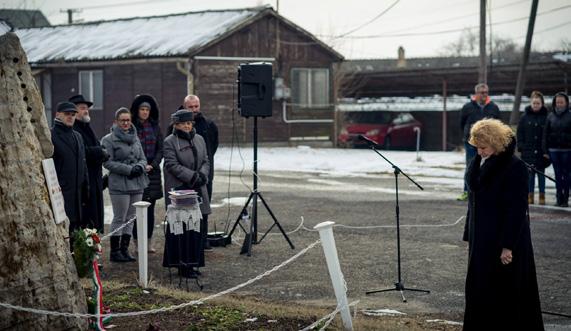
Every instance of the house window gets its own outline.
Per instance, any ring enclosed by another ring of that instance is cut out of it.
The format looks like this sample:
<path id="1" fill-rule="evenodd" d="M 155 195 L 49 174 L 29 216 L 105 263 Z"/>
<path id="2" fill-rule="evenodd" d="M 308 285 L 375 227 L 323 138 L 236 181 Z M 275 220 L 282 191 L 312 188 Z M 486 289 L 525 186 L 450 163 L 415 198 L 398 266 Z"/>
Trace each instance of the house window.
<path id="1" fill-rule="evenodd" d="M 44 72 L 43 74 L 39 74 L 34 76 L 36 83 L 40 90 L 42 99 L 43 101 L 46 118 L 49 127 L 51 127 L 53 119 L 52 112 L 52 89 L 51 74 L 48 72 Z"/>
<path id="2" fill-rule="evenodd" d="M 329 70 L 324 68 L 294 68 L 292 71 L 292 102 L 300 107 L 323 108 L 329 107 Z"/>
<path id="3" fill-rule="evenodd" d="M 79 93 L 83 95 L 86 99 L 92 101 L 93 105 L 92 109 L 103 109 L 103 70 L 92 70 L 90 71 L 79 71 Z"/>

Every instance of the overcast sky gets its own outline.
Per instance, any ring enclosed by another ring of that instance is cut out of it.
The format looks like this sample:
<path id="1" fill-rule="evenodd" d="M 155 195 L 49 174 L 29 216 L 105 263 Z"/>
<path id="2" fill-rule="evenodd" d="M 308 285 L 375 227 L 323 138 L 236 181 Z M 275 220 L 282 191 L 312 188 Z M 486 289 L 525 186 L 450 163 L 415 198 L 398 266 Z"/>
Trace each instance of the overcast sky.
<path id="1" fill-rule="evenodd" d="M 279 5 L 279 13 L 288 19 L 304 28 L 332 46 L 347 58 L 396 58 L 398 46 L 404 46 L 407 57 L 437 56 L 442 54 L 444 46 L 458 39 L 463 29 L 477 29 L 479 22 L 479 0 L 281 0 L 87 0 L 0 0 L 0 8 L 41 9 L 52 24 L 63 24 L 67 22 L 67 14 L 60 11 L 71 8 L 82 10 L 74 15 L 74 19 L 85 21 L 105 20 L 138 16 L 162 15 L 202 10 L 247 7 L 269 4 L 275 8 Z M 560 50 L 562 41 L 571 42 L 571 0 L 540 0 L 532 47 L 537 50 Z M 487 0 L 490 9 L 488 20 L 492 25 L 488 29 L 488 34 L 513 39 L 520 44 L 524 43 L 532 0 Z"/>

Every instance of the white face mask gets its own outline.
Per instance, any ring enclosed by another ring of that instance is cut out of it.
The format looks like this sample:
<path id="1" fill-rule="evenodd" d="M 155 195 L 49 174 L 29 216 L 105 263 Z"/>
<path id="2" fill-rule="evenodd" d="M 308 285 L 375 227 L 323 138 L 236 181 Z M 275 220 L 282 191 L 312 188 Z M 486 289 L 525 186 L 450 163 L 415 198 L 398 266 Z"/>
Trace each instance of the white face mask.
<path id="1" fill-rule="evenodd" d="M 560 115 L 561 114 L 567 109 L 565 108 L 555 108 L 554 110 L 556 114 Z"/>

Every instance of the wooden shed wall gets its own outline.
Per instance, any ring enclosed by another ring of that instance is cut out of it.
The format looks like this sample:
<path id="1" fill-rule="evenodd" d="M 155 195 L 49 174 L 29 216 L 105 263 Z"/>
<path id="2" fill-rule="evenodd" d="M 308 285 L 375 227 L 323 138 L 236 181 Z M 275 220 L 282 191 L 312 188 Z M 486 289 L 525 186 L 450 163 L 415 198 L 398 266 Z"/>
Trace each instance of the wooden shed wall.
<path id="1" fill-rule="evenodd" d="M 272 64 L 274 76 L 283 77 L 286 85 L 291 88 L 290 73 L 292 68 L 330 68 L 330 77 L 334 76 L 331 72 L 333 57 L 320 46 L 296 30 L 280 22 L 279 27 L 279 39 L 285 42 L 280 43 L 279 54 L 276 48 L 276 17 L 268 16 L 245 27 L 225 39 L 206 49 L 198 55 L 203 56 L 247 57 L 262 57 L 277 58 Z M 236 112 L 237 94 L 236 78 L 240 61 L 194 60 L 192 66 L 192 71 L 195 78 L 195 93 L 201 97 L 201 106 L 205 114 L 216 121 L 219 128 L 221 143 L 231 142 L 233 127 L 240 141 L 251 141 L 253 120 L 240 117 Z M 258 120 L 259 141 L 268 142 L 287 142 L 291 136 L 306 136 L 325 135 L 333 138 L 333 124 L 287 124 L 282 119 L 282 106 L 280 101 L 273 100 L 271 117 Z M 314 110 L 298 111 L 288 116 L 292 118 L 333 118 L 333 107 L 323 110 Z M 333 84 L 330 80 L 330 99 L 333 103 Z"/>
<path id="2" fill-rule="evenodd" d="M 104 93 L 103 100 L 104 106 L 102 110 L 91 110 L 92 126 L 96 134 L 100 138 L 107 133 L 112 125 L 115 111 L 122 106 L 129 108 L 136 94 L 150 94 L 155 97 L 159 105 L 161 126 L 164 132 L 168 126 L 170 115 L 181 105 L 186 92 L 186 76 L 176 69 L 176 63 L 147 63 L 143 64 L 134 64 L 81 67 L 54 68 L 50 70 L 52 77 L 52 110 L 58 102 L 66 100 L 71 96 L 78 93 L 78 73 L 82 70 L 103 70 L 103 87 Z"/>

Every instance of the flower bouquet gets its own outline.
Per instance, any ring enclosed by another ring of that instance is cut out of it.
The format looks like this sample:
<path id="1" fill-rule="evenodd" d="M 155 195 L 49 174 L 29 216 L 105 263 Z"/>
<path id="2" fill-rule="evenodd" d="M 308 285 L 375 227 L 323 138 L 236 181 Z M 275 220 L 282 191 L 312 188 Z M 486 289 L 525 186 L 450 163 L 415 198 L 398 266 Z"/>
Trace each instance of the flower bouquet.
<path id="1" fill-rule="evenodd" d="M 89 229 L 81 229 L 74 231 L 73 236 L 74 241 L 73 244 L 73 252 L 74 260 L 78 274 L 80 278 L 92 276 L 93 270 L 93 263 L 94 259 L 98 259 L 102 249 L 99 236 L 96 229 Z"/>

